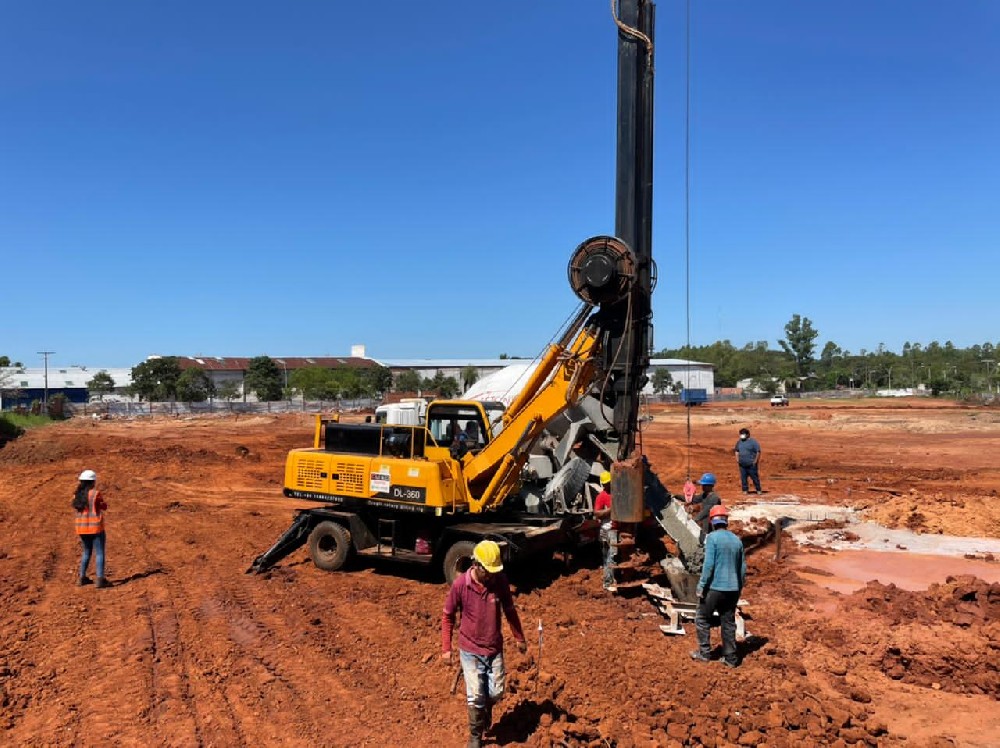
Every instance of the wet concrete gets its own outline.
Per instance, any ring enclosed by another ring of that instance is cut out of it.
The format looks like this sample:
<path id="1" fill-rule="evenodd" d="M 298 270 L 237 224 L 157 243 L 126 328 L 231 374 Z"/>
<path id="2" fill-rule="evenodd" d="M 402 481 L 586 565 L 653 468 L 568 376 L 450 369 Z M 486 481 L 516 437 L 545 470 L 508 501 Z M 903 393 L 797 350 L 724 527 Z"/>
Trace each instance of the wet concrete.
<path id="1" fill-rule="evenodd" d="M 799 568 L 798 574 L 826 588 L 846 594 L 853 592 L 873 580 L 913 591 L 923 590 L 932 584 L 945 582 L 948 576 L 973 575 L 991 583 L 1000 583 L 1000 563 L 959 557 L 865 550 L 843 550 L 831 553 L 799 553 L 787 559 L 787 563 Z M 821 572 L 812 573 L 810 569 Z"/>
<path id="2" fill-rule="evenodd" d="M 963 557 L 967 555 L 982 556 L 989 553 L 1000 558 L 1000 538 L 962 537 L 941 534 L 919 533 L 904 529 L 890 529 L 870 521 L 864 521 L 853 508 L 831 505 L 797 503 L 796 497 L 786 496 L 781 500 L 739 505 L 730 514 L 735 519 L 746 521 L 756 517 L 774 521 L 782 521 L 786 532 L 800 544 L 840 550 L 862 550 L 907 552 L 907 557 L 918 555 Z M 842 527 L 816 529 L 816 523 L 827 520 L 843 523 Z"/>

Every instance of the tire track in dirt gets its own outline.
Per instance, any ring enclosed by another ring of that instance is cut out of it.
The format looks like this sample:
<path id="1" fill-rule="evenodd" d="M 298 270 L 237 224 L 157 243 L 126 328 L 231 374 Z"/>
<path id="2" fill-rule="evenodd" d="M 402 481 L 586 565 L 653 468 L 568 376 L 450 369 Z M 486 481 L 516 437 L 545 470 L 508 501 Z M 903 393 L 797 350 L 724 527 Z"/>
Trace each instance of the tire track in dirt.
<path id="1" fill-rule="evenodd" d="M 234 710 L 224 681 L 218 682 L 210 676 L 218 667 L 199 653 L 200 641 L 216 642 L 219 632 L 207 629 L 196 615 L 199 600 L 188 592 L 188 586 L 175 569 L 164 569 L 154 557 L 150 540 L 156 534 L 144 525 L 139 532 L 143 542 L 129 544 L 128 557 L 140 560 L 140 565 L 154 581 L 147 585 L 142 597 L 142 613 L 146 620 L 147 632 L 143 649 L 148 655 L 153 696 L 147 707 L 150 719 L 161 732 L 175 736 L 167 743 L 182 745 L 220 744 L 242 746 L 247 745 L 244 726 Z M 201 589 L 201 584 L 195 584 L 193 589 Z"/>
<path id="2" fill-rule="evenodd" d="M 3 678 L 4 728 L 12 731 L 25 726 L 28 739 L 34 739 L 39 732 L 74 733 L 76 709 L 71 690 L 62 685 L 61 673 L 67 669 L 63 662 L 68 659 L 72 662 L 73 647 L 83 606 L 70 597 L 76 577 L 79 543 L 73 529 L 69 498 L 60 501 L 64 481 L 55 475 L 36 479 L 33 474 L 19 492 L 19 496 L 31 496 L 31 501 L 20 501 L 11 506 L 10 522 L 12 529 L 5 542 L 3 577 L 10 579 L 37 579 L 37 582 L 21 582 L 5 587 L 0 600 L 6 613 L 0 633 L 0 654 Z M 67 704 L 57 720 L 37 721 L 35 706 L 43 702 Z M 19 469 L 8 467 L 7 476 L 12 477 Z M 65 573 L 59 573 L 65 563 Z"/>
<path id="3" fill-rule="evenodd" d="M 367 699 L 366 712 L 372 724 L 385 724 L 395 721 L 416 731 L 426 729 L 428 722 L 457 724 L 457 719 L 448 716 L 448 699 L 442 701 L 433 684 L 447 681 L 448 673 L 439 663 L 439 612 L 446 593 L 445 587 L 412 580 L 393 580 L 392 584 L 371 572 L 349 571 L 328 574 L 307 566 L 293 586 L 302 592 L 293 603 L 305 620 L 317 620 L 322 635 L 314 641 L 338 667 L 340 681 L 352 692 L 363 694 L 393 694 L 391 699 Z M 378 732 L 360 732 L 359 738 L 377 739 Z"/>
<path id="4" fill-rule="evenodd" d="M 185 648 L 180 636 L 180 626 L 173 596 L 163 589 L 154 589 L 143 595 L 142 613 L 148 628 L 148 654 L 152 697 L 149 704 L 149 720 L 158 725 L 156 729 L 167 736 L 177 734 L 177 739 L 166 742 L 190 742 L 197 745 L 204 745 L 204 732 L 195 701 L 191 693 L 191 683 Z"/>
<path id="5" fill-rule="evenodd" d="M 324 573 L 304 563 L 302 570 L 285 568 L 265 577 L 251 577 L 253 597 L 266 600 L 266 609 L 253 614 L 290 641 L 293 654 L 276 661 L 282 675 L 294 674 L 294 681 L 313 684 L 312 690 L 301 698 L 316 700 L 316 691 L 326 692 L 326 699 L 304 713 L 317 724 L 332 720 L 341 727 L 345 745 L 382 745 L 384 725 L 398 724 L 399 734 L 426 734 L 429 729 L 441 735 L 442 725 L 458 725 L 464 716 L 457 714 L 463 705 L 458 697 L 441 699 L 452 670 L 440 666 L 438 656 L 439 641 L 438 612 L 446 590 L 436 585 L 404 580 L 401 588 L 363 572 Z M 353 585 L 360 579 L 361 591 Z M 387 626 L 385 615 L 393 619 Z"/>
<path id="6" fill-rule="evenodd" d="M 72 517 L 58 495 L 53 497 L 50 490 L 41 490 L 37 507 L 45 507 L 34 513 L 37 545 L 49 549 L 40 568 L 42 583 L 28 594 L 22 616 L 27 623 L 19 633 L 30 654 L 22 658 L 16 649 L 3 648 L 16 660 L 18 669 L 19 720 L 7 724 L 15 741 L 32 746 L 89 742 L 97 735 L 117 735 L 120 740 L 141 742 L 148 729 L 140 723 L 131 723 L 118 707 L 119 701 L 111 692 L 142 682 L 141 673 L 121 661 L 121 643 L 130 636 L 133 618 L 113 590 L 97 590 L 92 586 L 77 588 L 75 582 L 79 545 L 72 531 Z M 64 559 L 74 557 L 74 564 L 64 574 L 58 571 Z M 53 718 L 52 704 L 60 707 Z M 113 683 L 105 674 L 115 672 Z"/>
<path id="7" fill-rule="evenodd" d="M 656 458 L 655 463 L 651 463 L 651 468 L 666 486 L 675 486 L 674 490 L 679 490 L 678 486 L 682 484 L 686 477 L 687 467 L 686 453 L 683 448 L 672 443 L 663 444 L 646 436 L 649 443 L 643 445 L 644 449 L 648 447 L 656 449 Z"/>
<path id="8" fill-rule="evenodd" d="M 268 689 L 281 692 L 271 697 L 295 705 L 295 718 L 281 728 L 280 734 L 296 734 L 306 740 L 324 739 L 308 729 L 305 725 L 335 724 L 367 710 L 368 704 L 357 698 L 351 689 L 342 685 L 336 662 L 317 643 L 324 633 L 308 622 L 304 615 L 297 617 L 287 615 L 289 603 L 301 612 L 305 606 L 301 601 L 283 601 L 275 613 L 275 600 L 269 596 L 274 590 L 257 587 L 258 578 L 245 577 L 220 592 L 217 603 L 226 613 L 229 624 L 231 640 L 245 658 L 254 663 L 263 671 L 262 681 Z M 289 642 L 289 632 L 299 632 Z"/>

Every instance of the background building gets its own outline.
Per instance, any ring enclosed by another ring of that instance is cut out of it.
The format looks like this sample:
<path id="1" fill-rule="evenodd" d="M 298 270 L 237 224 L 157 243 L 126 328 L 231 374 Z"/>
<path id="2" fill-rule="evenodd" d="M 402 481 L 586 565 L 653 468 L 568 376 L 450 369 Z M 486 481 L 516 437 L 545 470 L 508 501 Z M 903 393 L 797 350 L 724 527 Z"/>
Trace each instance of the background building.
<path id="1" fill-rule="evenodd" d="M 654 394 L 652 382 L 654 374 L 657 370 L 664 369 L 670 374 L 673 382 L 681 384 L 686 389 L 705 389 L 710 397 L 715 393 L 714 364 L 678 359 L 651 359 L 647 375 L 650 380 L 642 391 L 646 394 Z"/>
<path id="2" fill-rule="evenodd" d="M 70 403 L 82 404 L 90 401 L 88 384 L 98 372 L 106 372 L 114 381 L 114 391 L 103 396 L 106 401 L 127 398 L 125 391 L 131 384 L 131 368 L 94 368 L 87 366 L 50 366 L 46 368 L 8 367 L 0 368 L 0 408 L 7 409 L 29 405 L 34 401 L 41 401 L 52 398 L 55 394 L 63 394 Z"/>

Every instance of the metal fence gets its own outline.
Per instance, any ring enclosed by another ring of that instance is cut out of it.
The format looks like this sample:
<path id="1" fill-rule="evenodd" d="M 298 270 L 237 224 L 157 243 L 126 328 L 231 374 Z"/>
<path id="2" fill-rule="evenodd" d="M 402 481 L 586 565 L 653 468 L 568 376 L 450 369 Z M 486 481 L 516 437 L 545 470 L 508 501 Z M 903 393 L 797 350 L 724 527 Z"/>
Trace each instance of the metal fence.
<path id="1" fill-rule="evenodd" d="M 382 401 L 372 398 L 361 398 L 330 401 L 306 401 L 302 400 L 266 402 L 249 401 L 245 402 L 210 401 L 198 403 L 164 402 L 111 401 L 72 405 L 66 408 L 74 416 L 133 417 L 161 415 L 238 414 L 272 414 L 309 412 L 313 413 L 334 411 L 347 412 L 360 412 L 372 410 Z"/>
<path id="2" fill-rule="evenodd" d="M 789 392 L 784 394 L 792 402 L 800 398 L 821 399 L 845 399 L 871 397 L 931 397 L 930 390 L 881 390 L 855 388 L 851 389 L 813 391 L 805 392 Z M 710 393 L 708 395 L 708 402 L 723 402 L 756 401 L 767 404 L 771 395 L 763 393 Z M 644 395 L 648 403 L 680 403 L 680 396 L 675 394 L 654 395 Z"/>

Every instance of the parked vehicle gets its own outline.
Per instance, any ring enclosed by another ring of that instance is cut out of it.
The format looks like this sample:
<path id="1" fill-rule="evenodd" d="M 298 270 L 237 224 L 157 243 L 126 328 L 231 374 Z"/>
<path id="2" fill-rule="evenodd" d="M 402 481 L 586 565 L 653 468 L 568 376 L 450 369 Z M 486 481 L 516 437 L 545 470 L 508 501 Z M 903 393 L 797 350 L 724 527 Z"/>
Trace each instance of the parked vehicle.
<path id="1" fill-rule="evenodd" d="M 427 401 L 422 398 L 405 398 L 396 403 L 381 405 L 376 408 L 374 422 L 379 424 L 394 425 L 423 425 L 426 421 Z"/>
<path id="2" fill-rule="evenodd" d="M 696 406 L 708 402 L 707 390 L 703 388 L 686 388 L 681 391 L 680 398 L 681 403 L 687 406 Z"/>
<path id="3" fill-rule="evenodd" d="M 789 402 L 788 398 L 784 395 L 780 394 L 776 394 L 770 398 L 770 405 L 773 407 L 788 406 Z"/>

